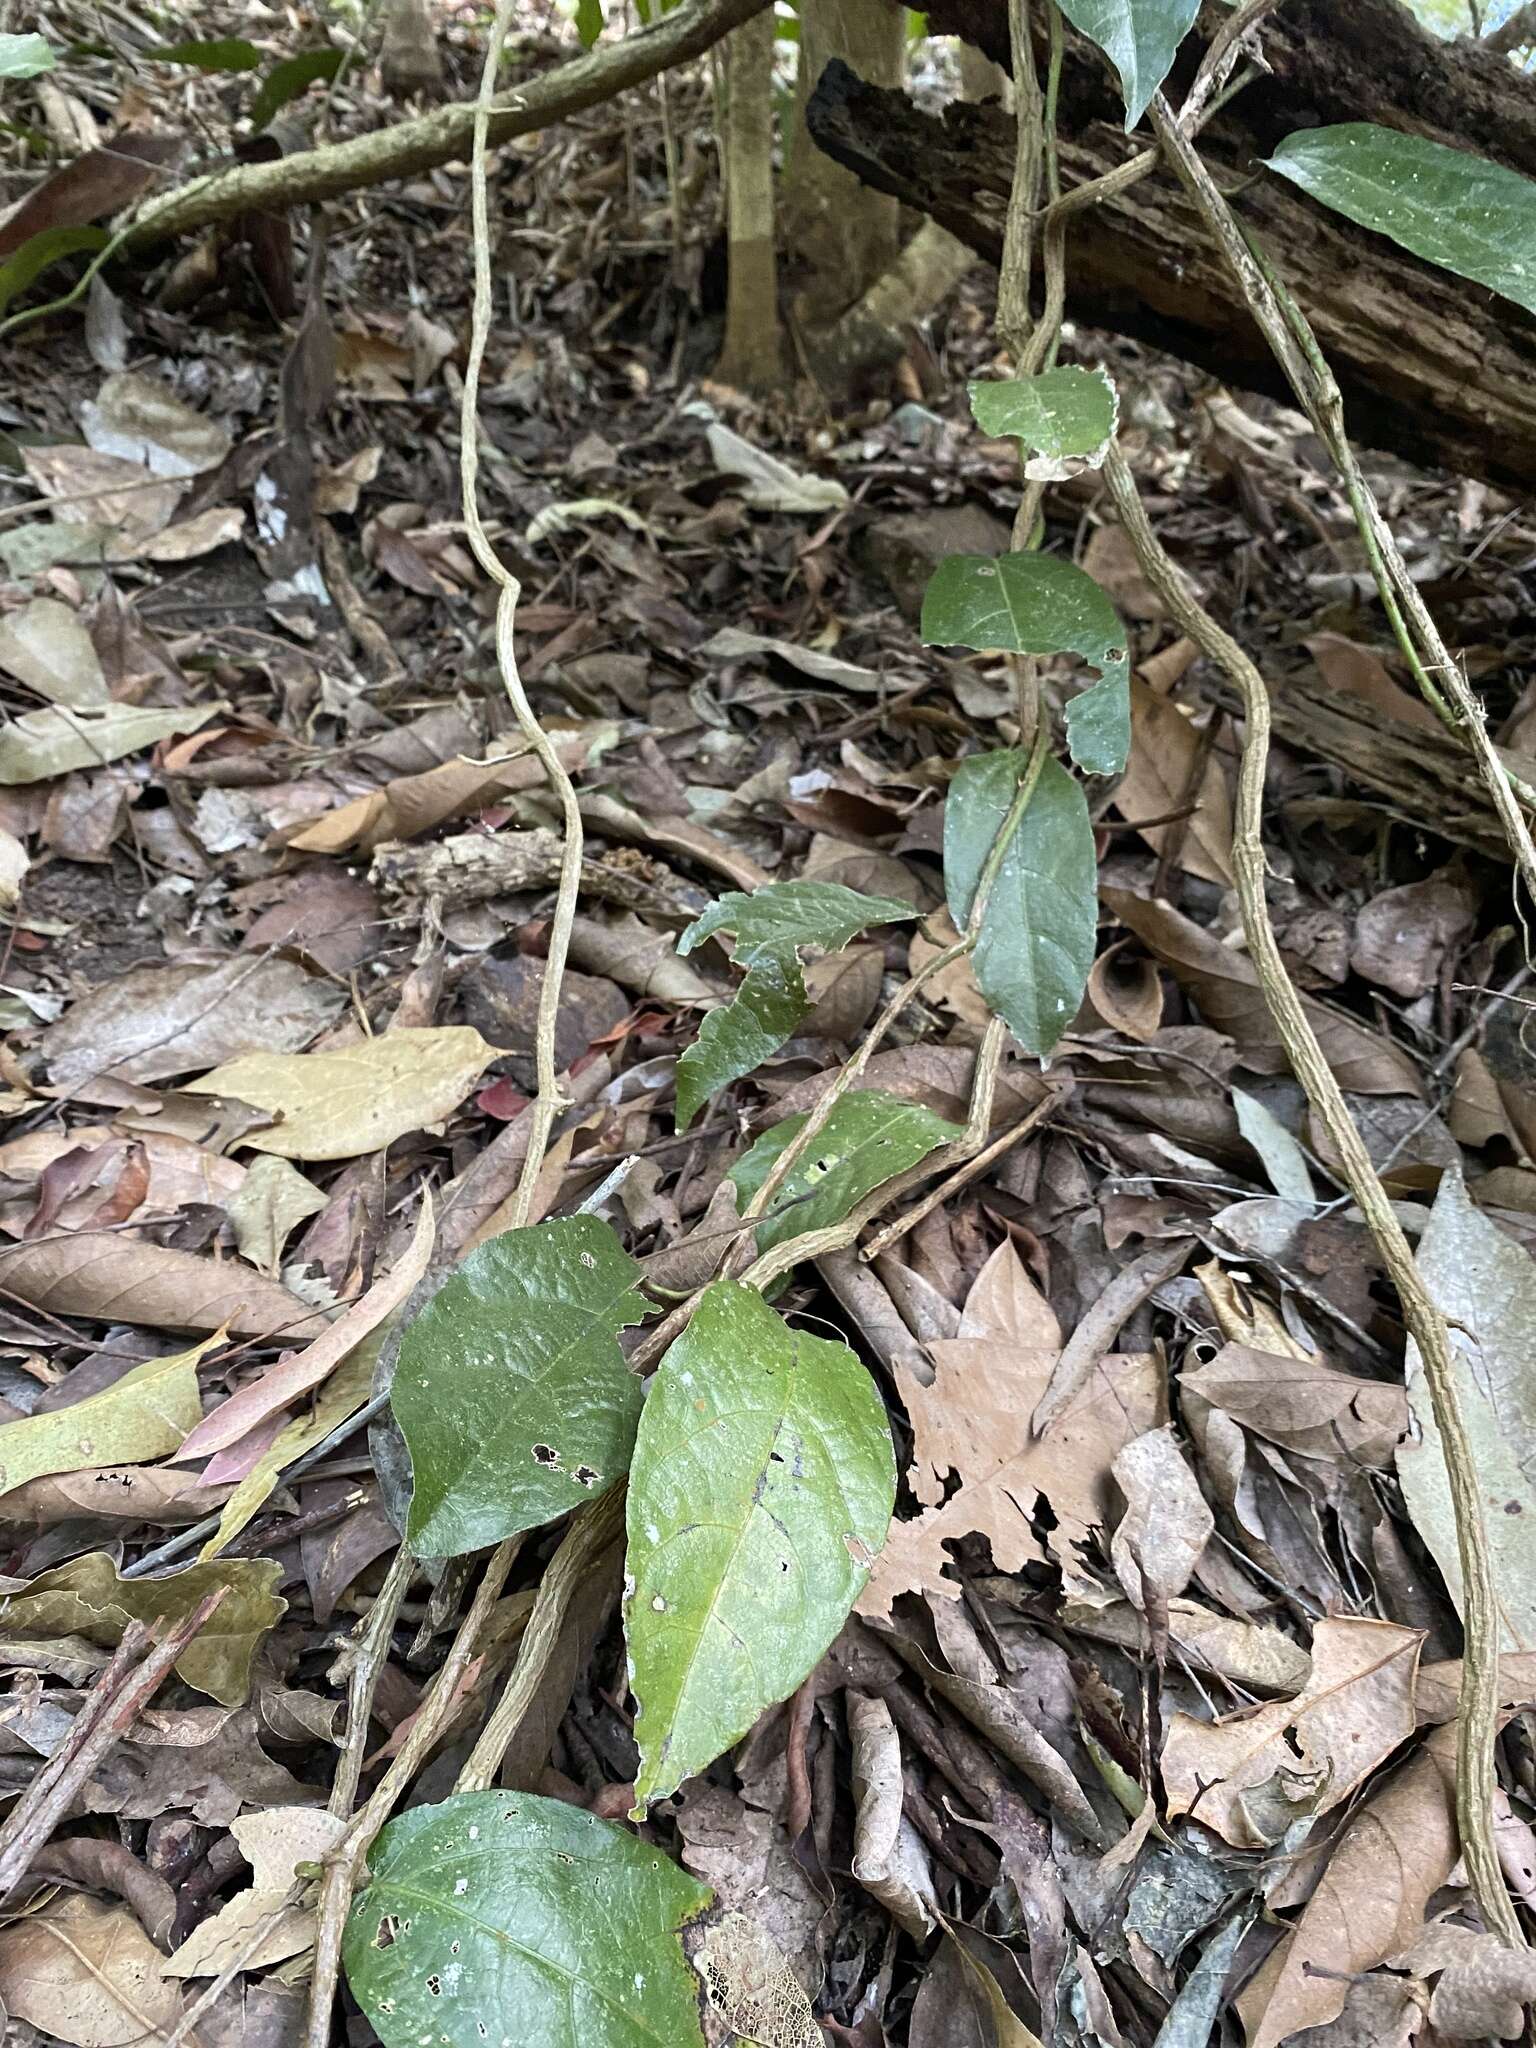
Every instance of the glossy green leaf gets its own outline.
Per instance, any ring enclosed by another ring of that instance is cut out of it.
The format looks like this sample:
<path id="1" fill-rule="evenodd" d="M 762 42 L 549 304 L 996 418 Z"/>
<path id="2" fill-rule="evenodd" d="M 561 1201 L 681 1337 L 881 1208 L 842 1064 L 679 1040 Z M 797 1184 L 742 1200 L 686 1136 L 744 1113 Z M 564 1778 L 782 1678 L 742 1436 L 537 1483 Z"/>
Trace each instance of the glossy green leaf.
<path id="1" fill-rule="evenodd" d="M 28 33 L 24 34 L 0 34 L 0 80 L 30 78 L 51 71 L 56 63 L 53 49 L 41 34 Z"/>
<path id="2" fill-rule="evenodd" d="M 1026 1051 L 1043 1056 L 1053 1049 L 1079 1010 L 1095 951 L 1097 858 L 1083 790 L 1055 759 L 1047 756 L 1027 808 L 1009 840 L 987 904 L 972 963 L 980 991 Z M 1017 790 L 1026 759 L 1020 750 L 1001 750 L 964 761 L 951 786 L 945 813 L 945 878 L 950 910 L 958 928 L 964 926 L 970 914 L 984 865 Z"/>
<path id="3" fill-rule="evenodd" d="M 601 0 L 577 0 L 574 22 L 583 48 L 591 48 L 601 34 L 604 24 L 604 15 Z"/>
<path id="4" fill-rule="evenodd" d="M 627 1469 L 643 1394 L 618 1345 L 618 1331 L 644 1318 L 648 1305 L 634 1289 L 640 1275 L 609 1225 L 594 1217 L 579 1216 L 503 1233 L 480 1246 L 459 1265 L 408 1328 L 402 1341 L 391 1391 L 393 1410 L 411 1455 L 414 1486 L 406 1534 L 417 1555 L 435 1557 L 464 1554 L 551 1520 L 606 1491 Z"/>
<path id="5" fill-rule="evenodd" d="M 1348 123 L 1298 132 L 1286 138 L 1268 161 L 1270 167 L 1352 222 L 1386 235 L 1416 256 L 1485 286 L 1536 314 L 1536 181 L 1470 152 L 1369 123 Z"/>
<path id="6" fill-rule="evenodd" d="M 760 1252 L 791 1238 L 842 1221 L 874 1188 L 918 1163 L 934 1149 L 961 1136 L 963 1130 L 918 1103 L 880 1090 L 853 1090 L 838 1102 L 824 1127 L 786 1179 L 755 1236 Z M 730 1175 L 741 1208 L 754 1196 L 782 1152 L 808 1120 L 797 1114 L 771 1127 L 736 1164 Z"/>
<path id="7" fill-rule="evenodd" d="M 145 57 L 157 61 L 181 64 L 211 73 L 243 73 L 259 68 L 262 59 L 261 52 L 250 42 L 241 38 L 229 37 L 218 39 L 190 39 L 175 44 L 152 47 L 143 53 Z"/>
<path id="8" fill-rule="evenodd" d="M 265 76 L 250 111 L 253 132 L 261 132 L 279 111 L 316 81 L 335 79 L 347 58 L 347 52 L 341 49 L 325 47 L 301 52 L 274 65 Z"/>
<path id="9" fill-rule="evenodd" d="M 1055 464 L 1072 457 L 1098 466 L 1115 431 L 1119 403 L 1114 385 L 1102 370 L 1068 364 L 1029 378 L 972 383 L 969 388 L 973 417 L 988 436 L 1017 436 L 1029 452 Z"/>
<path id="10" fill-rule="evenodd" d="M 711 1285 L 687 1328 L 661 1361 L 641 1416 L 627 1502 L 628 1547 L 625 1613 L 640 1759 L 636 1811 L 673 1791 L 745 1735 L 765 1708 L 790 1694 L 815 1664 L 847 1617 L 887 1536 L 894 1499 L 894 1459 L 887 1417 L 870 1376 L 846 1345 L 793 1329 L 753 1290 L 732 1280 Z"/>
<path id="11" fill-rule="evenodd" d="M 685 956 L 710 936 L 724 932 L 737 936 L 736 964 L 747 976 L 731 1002 L 705 1015 L 696 1041 L 680 1057 L 676 1076 L 678 1130 L 685 1130 L 711 1094 L 751 1071 L 788 1039 L 809 1008 L 797 954 L 800 945 L 838 951 L 868 926 L 914 917 L 913 906 L 892 898 L 868 896 L 837 884 L 800 881 L 771 884 L 753 893 L 731 892 L 716 901 L 679 936 L 678 951 Z"/>
<path id="12" fill-rule="evenodd" d="M 1073 757 L 1089 773 L 1118 774 L 1123 770 L 1130 746 L 1128 645 L 1125 629 L 1106 593 L 1081 568 L 1061 558 L 1030 552 L 999 557 L 956 555 L 943 560 L 925 588 L 921 627 L 924 642 L 1041 655 L 1072 652 L 1101 672 L 1102 680 L 1072 699 L 1067 708 L 1068 737 Z"/>
<path id="13" fill-rule="evenodd" d="M 679 1932 L 708 1906 L 712 1894 L 652 1845 L 567 1803 L 512 1791 L 485 1791 L 406 1811 L 383 1829 L 369 1855 L 370 1880 L 353 1904 L 343 1938 L 343 1961 L 351 1992 L 386 2048 L 602 2048 L 701 2048 L 698 1981 L 683 1953 Z"/>
<path id="14" fill-rule="evenodd" d="M 1152 97 L 1167 76 L 1179 46 L 1199 12 L 1200 0 L 1060 0 L 1063 15 L 1105 52 L 1118 73 L 1127 108 L 1126 132 L 1136 127 Z"/>
<path id="15" fill-rule="evenodd" d="M 110 237 L 104 229 L 88 227 L 59 227 L 41 230 L 32 236 L 0 265 L 0 312 L 4 311 L 12 299 L 28 289 L 43 272 L 68 256 L 86 252 L 95 253 L 105 247 Z"/>

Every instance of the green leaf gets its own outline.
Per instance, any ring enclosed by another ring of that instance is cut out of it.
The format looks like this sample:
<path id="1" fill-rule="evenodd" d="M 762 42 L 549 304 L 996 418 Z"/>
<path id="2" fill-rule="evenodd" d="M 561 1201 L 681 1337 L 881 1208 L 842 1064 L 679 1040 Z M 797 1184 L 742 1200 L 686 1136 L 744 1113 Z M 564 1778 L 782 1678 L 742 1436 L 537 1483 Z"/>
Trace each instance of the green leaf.
<path id="1" fill-rule="evenodd" d="M 962 1129 L 917 1103 L 881 1090 L 853 1090 L 838 1102 L 823 1129 L 788 1176 L 755 1236 L 760 1253 L 803 1233 L 838 1223 L 880 1184 L 920 1162 L 931 1150 L 962 1135 Z M 737 1163 L 729 1175 L 742 1207 L 755 1195 L 782 1152 L 808 1120 L 799 1114 L 773 1125 Z"/>
<path id="2" fill-rule="evenodd" d="M 1127 109 L 1126 132 L 1134 128 L 1169 71 L 1180 44 L 1199 12 L 1200 0 L 1061 0 L 1063 14 L 1106 53 L 1119 75 Z"/>
<path id="3" fill-rule="evenodd" d="M 262 59 L 261 52 L 250 42 L 242 38 L 230 37 L 210 40 L 194 39 L 147 49 L 143 54 L 148 59 L 185 65 L 210 73 L 244 73 L 259 68 Z"/>
<path id="4" fill-rule="evenodd" d="M 925 588 L 921 626 L 924 642 L 1040 655 L 1071 652 L 1101 671 L 1102 680 L 1073 699 L 1067 707 L 1067 728 L 1073 759 L 1089 773 L 1117 774 L 1123 770 L 1130 746 L 1129 664 L 1126 632 L 1107 594 L 1081 568 L 1060 558 L 1032 552 L 997 557 L 958 555 L 944 559 Z"/>
<path id="5" fill-rule="evenodd" d="M 584 48 L 592 48 L 604 28 L 604 16 L 601 0 L 577 0 L 577 4 L 574 19 L 579 37 Z"/>
<path id="6" fill-rule="evenodd" d="M 1370 123 L 1348 123 L 1299 132 L 1283 140 L 1268 166 L 1359 226 L 1384 234 L 1418 257 L 1485 286 L 1536 314 L 1536 181 L 1474 154 Z"/>
<path id="7" fill-rule="evenodd" d="M 250 111 L 253 132 L 262 131 L 280 110 L 316 81 L 334 79 L 346 61 L 348 53 L 342 49 L 323 47 L 299 53 L 274 65 L 265 76 Z"/>
<path id="8" fill-rule="evenodd" d="M 995 437 L 1016 436 L 1028 450 L 1054 465 L 1076 457 L 1098 466 L 1116 429 L 1119 402 L 1114 385 L 1103 371 L 1069 364 L 1030 378 L 971 383 L 969 390 L 973 415 L 983 432 Z"/>
<path id="9" fill-rule="evenodd" d="M 274 1592 L 284 1568 L 274 1560 L 224 1560 L 180 1570 L 161 1578 L 121 1579 L 107 1553 L 91 1553 L 51 1570 L 5 1600 L 4 1621 L 9 1635 L 53 1639 L 73 1633 L 105 1647 L 115 1647 L 130 1619 L 180 1621 L 215 1587 L 228 1587 L 225 1600 L 175 1663 L 175 1671 L 187 1684 L 228 1706 L 241 1705 L 249 1690 L 252 1663 L 260 1641 L 286 1611 L 287 1603 Z"/>
<path id="10" fill-rule="evenodd" d="M 109 239 L 108 233 L 100 227 L 51 227 L 34 234 L 0 265 L 0 313 L 17 296 L 28 289 L 43 272 L 68 256 L 89 251 L 93 254 L 105 247 Z"/>
<path id="11" fill-rule="evenodd" d="M 44 37 L 38 34 L 0 34 L 0 79 L 26 79 L 51 71 L 55 64 L 54 52 Z"/>
<path id="12" fill-rule="evenodd" d="M 102 1391 L 70 1405 L 10 1422 L 0 1433 L 0 1495 L 37 1478 L 103 1466 L 143 1463 L 175 1451 L 203 1417 L 196 1369 L 199 1360 L 223 1339 L 220 1332 L 177 1354 L 144 1362 Z"/>
<path id="13" fill-rule="evenodd" d="M 628 1467 L 643 1395 L 639 1379 L 628 1370 L 617 1340 L 619 1330 L 643 1319 L 648 1303 L 634 1290 L 640 1274 L 609 1225 L 594 1217 L 579 1216 L 503 1233 L 471 1252 L 417 1316 L 402 1340 L 390 1400 L 413 1461 L 414 1489 L 406 1532 L 411 1548 L 424 1557 L 461 1555 L 552 1520 L 608 1489 Z"/>
<path id="14" fill-rule="evenodd" d="M 685 1050 L 676 1067 L 677 1128 L 684 1131 L 711 1094 L 754 1069 L 788 1039 L 810 1008 L 796 952 L 799 945 L 838 951 L 868 926 L 915 917 L 914 907 L 897 899 L 865 895 L 837 884 L 800 881 L 770 884 L 751 894 L 731 892 L 716 901 L 679 936 L 678 951 L 683 955 L 719 931 L 736 934 L 736 963 L 747 977 L 731 1002 L 705 1015 L 696 1042 Z"/>
<path id="15" fill-rule="evenodd" d="M 636 1812 L 672 1792 L 745 1734 L 766 1707 L 788 1696 L 811 1670 L 850 1611 L 887 1536 L 894 1499 L 894 1460 L 887 1418 L 871 1378 L 847 1346 L 791 1328 L 751 1289 L 731 1280 L 710 1286 L 687 1328 L 661 1361 L 642 1413 L 629 1488 L 626 1618 L 640 1764 L 636 1785 Z"/>
<path id="16" fill-rule="evenodd" d="M 370 1853 L 371 1878 L 352 1906 L 343 1938 L 343 1960 L 351 1992 L 386 2048 L 506 2048 L 701 2048 L 698 1982 L 682 1951 L 679 1931 L 705 1909 L 713 1895 L 646 1841 L 561 1801 L 510 1791 L 486 1791 L 407 1811 L 384 1828 Z"/>
<path id="17" fill-rule="evenodd" d="M 982 993 L 1025 1050 L 1043 1057 L 1053 1049 L 1079 1009 L 1093 959 L 1096 927 L 1096 858 L 1092 829 L 1082 789 L 1055 759 L 1047 756 L 1026 810 L 1008 842 L 986 909 L 971 964 Z M 945 875 L 949 906 L 957 928 L 965 928 L 983 868 L 1018 787 L 1026 762 L 1021 750 L 1002 750 L 965 760 L 952 782 L 945 813 Z"/>

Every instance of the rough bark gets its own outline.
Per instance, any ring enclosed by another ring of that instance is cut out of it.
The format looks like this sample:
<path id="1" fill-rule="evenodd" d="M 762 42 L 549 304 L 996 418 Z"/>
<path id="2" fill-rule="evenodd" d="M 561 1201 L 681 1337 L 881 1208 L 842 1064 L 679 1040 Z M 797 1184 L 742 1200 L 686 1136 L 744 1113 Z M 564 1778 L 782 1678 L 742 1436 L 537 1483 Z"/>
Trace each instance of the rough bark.
<path id="1" fill-rule="evenodd" d="M 1261 172 L 1237 200 L 1245 223 L 1258 234 L 1316 327 L 1343 387 L 1351 427 L 1362 441 L 1421 460 L 1524 485 L 1536 478 L 1536 318 L 1334 216 L 1281 180 Z M 1536 92 L 1509 60 L 1471 42 L 1436 42 L 1393 0 L 1288 0 L 1259 30 L 1269 76 L 1252 85 L 1203 132 L 1201 148 L 1226 187 L 1242 186 L 1282 137 L 1300 127 L 1370 118 L 1486 154 L 1536 176 Z M 1075 217 L 1069 245 L 1072 315 L 1177 354 L 1233 383 L 1282 396 L 1283 384 L 1199 220 L 1170 173 L 1159 170 L 1119 197 Z M 822 73 L 806 113 L 817 146 L 871 185 L 924 211 L 992 262 L 998 261 L 1013 157 L 1013 124 L 998 105 L 951 107 L 938 119 L 834 63 Z M 1101 61 L 1074 38 L 1062 84 L 1062 162 L 1067 187 L 1102 174 L 1146 144 L 1124 136 Z M 1003 0 L 935 0 L 928 13 L 933 31 L 963 34 L 997 62 L 1008 56 Z M 1172 90 L 1192 71 L 1200 50 L 1194 37 Z"/>
<path id="2" fill-rule="evenodd" d="M 443 82 L 443 68 L 428 0 L 386 0 L 380 55 L 381 78 L 385 88 L 393 97 L 404 98 L 419 93 L 440 93 Z"/>
<path id="3" fill-rule="evenodd" d="M 767 11 L 737 30 L 726 43 L 725 168 L 728 248 L 728 274 L 725 338 L 715 375 L 725 382 L 750 390 L 766 390 L 779 383 L 783 367 L 777 297 L 778 288 L 773 185 L 773 69 L 775 26 L 773 14 Z"/>

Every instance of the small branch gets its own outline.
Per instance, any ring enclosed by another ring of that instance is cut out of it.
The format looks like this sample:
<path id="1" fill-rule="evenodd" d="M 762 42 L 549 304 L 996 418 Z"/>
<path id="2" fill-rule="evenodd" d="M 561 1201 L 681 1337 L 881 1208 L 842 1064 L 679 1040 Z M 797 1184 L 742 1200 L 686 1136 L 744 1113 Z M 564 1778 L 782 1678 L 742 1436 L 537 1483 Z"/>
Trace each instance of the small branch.
<path id="1" fill-rule="evenodd" d="M 1034 1130 L 1054 1116 L 1069 1091 L 1059 1086 L 1051 1088 L 1024 1116 L 934 1186 L 918 1202 L 882 1228 L 870 1242 L 860 1248 L 859 1257 L 864 1263 L 872 1262 L 918 1225 L 926 1216 L 971 1183 Z"/>
<path id="2" fill-rule="evenodd" d="M 1527 0 L 1527 4 L 1521 6 L 1502 24 L 1482 39 L 1482 47 L 1499 54 L 1512 54 L 1536 43 L 1536 0 Z"/>
<path id="3" fill-rule="evenodd" d="M 397 1549 L 384 1582 L 377 1594 L 352 1656 L 348 1679 L 348 1712 L 345 1744 L 339 1758 L 327 1810 L 335 1817 L 350 1817 L 360 1785 L 374 1698 L 382 1668 L 387 1659 L 391 1635 L 416 1564 L 404 1542 Z"/>
<path id="4" fill-rule="evenodd" d="M 1112 443 L 1103 472 L 1137 559 L 1177 623 L 1229 677 L 1244 703 L 1245 724 L 1239 762 L 1233 864 L 1245 938 L 1272 1019 L 1294 1071 L 1340 1160 L 1343 1177 L 1359 1207 L 1399 1296 L 1409 1330 L 1420 1350 L 1444 1453 L 1455 1519 L 1465 1602 L 1465 1644 L 1457 1766 L 1457 1811 L 1463 1851 L 1473 1891 L 1487 1926 L 1515 1948 L 1526 1944 L 1504 1883 L 1493 1833 L 1500 1617 L 1475 1463 L 1462 1410 L 1450 1331 L 1414 1262 L 1413 1252 L 1285 966 L 1268 914 L 1261 833 L 1270 730 L 1270 697 L 1262 676 L 1244 651 L 1199 604 L 1152 529 L 1124 454 Z"/>

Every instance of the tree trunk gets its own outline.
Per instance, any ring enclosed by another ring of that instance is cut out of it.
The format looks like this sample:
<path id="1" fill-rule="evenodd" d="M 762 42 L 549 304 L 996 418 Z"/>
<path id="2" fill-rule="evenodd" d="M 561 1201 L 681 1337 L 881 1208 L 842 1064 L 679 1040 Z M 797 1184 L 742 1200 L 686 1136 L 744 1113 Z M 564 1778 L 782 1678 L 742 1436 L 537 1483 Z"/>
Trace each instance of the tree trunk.
<path id="1" fill-rule="evenodd" d="M 386 0 L 380 55 L 381 78 L 387 92 L 397 98 L 406 98 L 418 93 L 440 93 L 443 83 L 443 68 L 428 0 Z"/>
<path id="2" fill-rule="evenodd" d="M 1263 21 L 1258 38 L 1271 74 L 1248 87 L 1204 132 L 1200 147 L 1225 187 L 1244 186 L 1237 204 L 1313 322 L 1343 388 L 1349 424 L 1360 440 L 1424 461 L 1524 485 L 1536 480 L 1536 317 L 1345 222 L 1277 178 L 1253 169 L 1293 129 L 1370 118 L 1482 153 L 1536 176 L 1536 93 L 1510 61 L 1469 42 L 1442 43 L 1423 32 L 1396 0 L 1292 0 Z M 1214 247 L 1172 173 L 1160 169 L 1123 194 L 1073 217 L 1068 245 L 1069 310 L 1075 319 L 1132 336 L 1252 389 L 1289 396 Z M 1014 125 L 998 106 L 952 105 L 940 119 L 920 114 L 907 98 L 832 64 L 819 78 L 806 113 L 817 146 L 873 187 L 924 211 L 990 261 L 999 260 L 1014 151 Z M 1067 188 L 1114 168 L 1147 143 L 1125 136 L 1101 58 L 1073 37 L 1062 81 L 1061 158 Z M 931 0 L 932 31 L 963 34 L 997 62 L 1007 59 L 1007 16 L 1002 0 Z M 1173 97 L 1199 60 L 1198 37 L 1180 63 Z"/>
<path id="3" fill-rule="evenodd" d="M 730 36 L 725 47 L 724 153 L 728 247 L 728 273 L 725 339 L 715 374 L 721 381 L 750 390 L 765 390 L 780 382 L 783 367 L 778 310 L 772 151 L 774 118 L 773 71 L 775 24 L 772 11 L 762 13 Z"/>
<path id="4" fill-rule="evenodd" d="M 896 200 L 865 184 L 826 155 L 808 146 L 800 132 L 790 153 L 784 198 L 786 245 L 806 279 L 796 302 L 796 315 L 807 329 L 828 328 L 890 267 L 899 251 L 899 210 Z M 869 82 L 892 89 L 901 85 L 905 69 L 905 12 L 880 0 L 802 0 L 799 109 L 808 88 L 831 60 L 841 60 Z"/>

